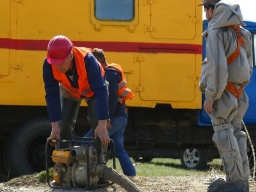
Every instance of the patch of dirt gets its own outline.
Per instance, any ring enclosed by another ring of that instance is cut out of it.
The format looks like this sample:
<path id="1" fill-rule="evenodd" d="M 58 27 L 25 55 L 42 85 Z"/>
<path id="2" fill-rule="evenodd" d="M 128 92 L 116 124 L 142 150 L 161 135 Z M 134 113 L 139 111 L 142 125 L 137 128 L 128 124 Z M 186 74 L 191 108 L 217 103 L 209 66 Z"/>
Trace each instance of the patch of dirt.
<path id="1" fill-rule="evenodd" d="M 134 183 L 139 186 L 142 192 L 206 192 L 209 184 L 219 176 L 210 176 L 194 175 L 192 176 L 181 176 L 173 177 L 175 176 L 155 177 L 146 177 L 138 176 L 133 179 Z M 43 183 L 38 181 L 38 174 L 31 174 L 33 175 L 28 175 L 12 179 L 12 180 L 0 184 L 0 191 L 3 192 L 18 192 L 16 191 L 23 192 L 63 192 L 67 191 L 72 192 L 84 192 L 89 190 L 75 189 L 70 190 L 66 189 L 55 189 L 50 187 L 47 183 Z M 117 184 L 112 184 L 114 185 L 104 188 L 98 188 L 92 191 L 99 192 L 123 192 L 127 191 Z M 250 192 L 256 192 L 256 183 L 251 181 L 250 184 Z"/>

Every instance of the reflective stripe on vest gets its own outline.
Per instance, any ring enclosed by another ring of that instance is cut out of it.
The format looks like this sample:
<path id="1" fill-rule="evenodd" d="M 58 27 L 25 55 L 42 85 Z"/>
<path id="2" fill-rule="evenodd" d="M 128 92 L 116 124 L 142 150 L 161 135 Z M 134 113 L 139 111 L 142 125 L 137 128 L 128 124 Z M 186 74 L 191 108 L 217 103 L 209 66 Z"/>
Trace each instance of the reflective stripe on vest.
<path id="1" fill-rule="evenodd" d="M 91 52 L 91 49 L 87 48 L 77 47 L 73 47 L 72 50 L 73 51 L 76 65 L 76 69 L 78 76 L 78 88 L 74 88 L 71 84 L 66 75 L 67 74 L 61 73 L 57 70 L 56 66 L 52 65 L 51 64 L 54 78 L 61 83 L 65 90 L 69 92 L 72 95 L 77 98 L 81 98 L 81 96 L 88 98 L 93 97 L 94 93 L 90 88 L 90 86 L 87 77 L 86 67 L 84 59 L 88 52 Z M 99 66 L 101 71 L 101 75 L 104 76 L 105 74 L 104 70 L 100 64 L 98 63 Z"/>
<path id="2" fill-rule="evenodd" d="M 240 52 L 240 47 L 243 46 L 244 46 L 244 41 L 242 37 L 240 26 L 240 25 L 237 26 L 233 25 L 228 27 L 234 30 L 236 34 L 237 44 L 237 48 L 234 53 L 231 54 L 227 59 L 227 65 L 230 66 L 235 59 L 239 56 Z M 227 85 L 225 89 L 233 95 L 238 99 L 240 98 L 243 91 L 244 86 L 240 86 L 240 88 L 238 88 L 233 84 L 231 82 L 227 82 Z"/>
<path id="3" fill-rule="evenodd" d="M 132 91 L 128 88 L 127 83 L 125 79 L 125 78 L 124 74 L 120 65 L 116 64 L 111 64 L 106 68 L 111 68 L 111 67 L 115 69 L 121 73 L 121 80 L 118 85 L 118 101 L 121 103 L 126 100 L 129 99 L 130 99 L 130 100 L 134 98 L 134 95 Z"/>

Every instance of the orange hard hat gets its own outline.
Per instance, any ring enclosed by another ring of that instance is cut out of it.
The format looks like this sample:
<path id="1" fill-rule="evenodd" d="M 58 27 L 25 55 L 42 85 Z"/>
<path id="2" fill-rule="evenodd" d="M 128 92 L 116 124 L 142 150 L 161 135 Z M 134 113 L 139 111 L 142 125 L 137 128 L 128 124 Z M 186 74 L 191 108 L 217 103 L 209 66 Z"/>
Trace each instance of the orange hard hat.
<path id="1" fill-rule="evenodd" d="M 58 35 L 56 36 L 55 36 L 49 41 L 47 49 L 47 62 L 50 64 L 57 65 L 63 63 L 71 51 L 73 46 L 73 43 L 66 37 L 62 35 Z"/>

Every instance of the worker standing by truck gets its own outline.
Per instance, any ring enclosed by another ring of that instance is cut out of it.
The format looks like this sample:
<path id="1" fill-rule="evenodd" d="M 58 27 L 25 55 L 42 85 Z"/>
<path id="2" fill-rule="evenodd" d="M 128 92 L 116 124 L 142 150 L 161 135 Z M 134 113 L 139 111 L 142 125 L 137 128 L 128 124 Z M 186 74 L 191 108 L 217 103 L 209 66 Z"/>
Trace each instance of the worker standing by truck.
<path id="1" fill-rule="evenodd" d="M 132 91 L 127 87 L 127 85 L 124 74 L 120 65 L 116 64 L 108 64 L 106 57 L 103 50 L 98 48 L 94 48 L 92 52 L 95 57 L 103 67 L 106 73 L 106 80 L 109 84 L 109 100 L 108 98 L 109 106 L 109 110 L 110 122 L 108 131 L 110 138 L 114 141 L 115 147 L 115 151 L 116 155 L 119 160 L 120 164 L 125 175 L 130 176 L 136 176 L 136 171 L 124 147 L 124 134 L 128 119 L 128 113 L 126 107 L 125 101 L 128 99 L 133 99 L 134 95 Z M 85 136 L 92 136 L 92 130 L 91 128 Z"/>
<path id="2" fill-rule="evenodd" d="M 249 186 L 248 182 L 250 174 L 249 169 L 249 164 L 247 154 L 247 136 L 241 129 L 241 124 L 248 107 L 248 97 L 243 88 L 249 84 L 252 71 L 252 42 L 250 32 L 241 27 L 244 25 L 241 11 L 239 5 L 235 4 L 229 4 L 219 0 L 203 0 L 203 5 L 207 20 L 209 21 L 208 28 L 203 34 L 207 41 L 206 48 L 207 59 L 203 63 L 200 85 L 201 91 L 205 93 L 206 99 L 204 103 L 204 109 L 210 116 L 214 131 L 212 139 L 217 147 L 221 158 L 226 176 L 226 180 L 219 179 L 213 182 L 208 188 L 209 192 L 221 191 L 224 192 L 230 191 L 235 192 L 240 192 L 249 191 Z"/>
<path id="3" fill-rule="evenodd" d="M 66 139 L 71 137 L 73 132 L 81 101 L 82 100 L 86 100 L 88 107 L 88 114 L 90 121 L 89 123 L 94 130 L 96 136 L 101 140 L 102 144 L 106 146 L 110 141 L 106 127 L 107 127 L 108 112 L 107 89 L 105 81 L 103 77 L 104 75 L 104 70 L 90 51 L 90 49 L 78 47 L 74 46 L 72 42 L 66 37 L 58 34 L 49 41 L 47 49 L 47 57 L 44 61 L 43 68 L 43 76 L 45 87 L 47 108 L 52 127 L 51 135 L 47 140 L 58 139 Z"/>

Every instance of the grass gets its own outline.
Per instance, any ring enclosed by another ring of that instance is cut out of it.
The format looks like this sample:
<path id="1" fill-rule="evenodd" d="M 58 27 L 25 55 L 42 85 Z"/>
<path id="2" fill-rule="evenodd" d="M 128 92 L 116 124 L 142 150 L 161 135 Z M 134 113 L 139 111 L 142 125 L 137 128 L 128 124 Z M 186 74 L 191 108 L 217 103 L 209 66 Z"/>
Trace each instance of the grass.
<path id="1" fill-rule="evenodd" d="M 214 159 L 212 162 L 208 163 L 208 169 L 204 170 L 190 170 L 183 168 L 179 159 L 163 158 L 154 158 L 150 163 L 136 162 L 131 158 L 132 162 L 136 169 L 137 175 L 138 176 L 148 176 L 146 177 L 155 176 L 176 176 L 197 175 L 209 175 L 209 170 L 213 170 L 217 171 L 217 172 L 221 170 L 221 160 L 219 159 Z M 46 171 L 43 171 L 39 173 L 39 181 L 44 182 L 46 181 Z M 118 159 L 116 159 L 116 170 L 120 172 L 121 173 L 123 173 L 119 163 Z M 113 167 L 113 163 L 112 159 L 110 159 L 107 164 L 108 166 Z M 50 177 L 51 179 L 52 175 L 52 167 L 49 171 Z"/>
<path id="2" fill-rule="evenodd" d="M 208 168 L 205 170 L 192 170 L 184 169 L 181 164 L 180 160 L 176 159 L 164 158 L 155 158 L 149 163 L 135 162 L 131 159 L 136 169 L 137 175 L 138 176 L 180 176 L 189 175 L 200 174 L 205 175 L 209 174 L 209 170 L 213 169 L 217 170 L 221 170 L 221 160 L 219 159 L 214 159 L 212 162 L 208 163 Z M 122 169 L 121 168 L 118 160 L 116 158 L 116 170 L 122 173 Z M 107 164 L 107 165 L 112 167 L 113 161 L 112 163 L 112 158 Z"/>

